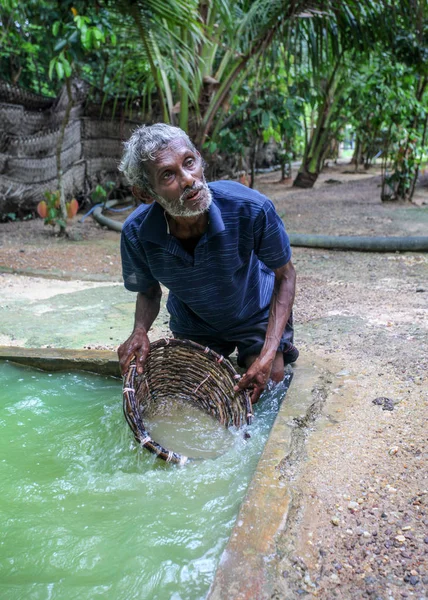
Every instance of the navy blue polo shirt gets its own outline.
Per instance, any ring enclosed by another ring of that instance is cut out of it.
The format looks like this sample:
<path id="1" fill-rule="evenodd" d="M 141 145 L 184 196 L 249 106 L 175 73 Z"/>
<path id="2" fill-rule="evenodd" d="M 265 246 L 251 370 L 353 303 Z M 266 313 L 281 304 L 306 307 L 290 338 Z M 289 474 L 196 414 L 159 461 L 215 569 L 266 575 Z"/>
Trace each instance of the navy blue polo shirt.
<path id="1" fill-rule="evenodd" d="M 271 201 L 260 193 L 236 182 L 220 181 L 209 184 L 212 196 L 207 230 L 197 244 L 193 256 L 187 252 L 176 238 L 169 233 L 163 208 L 156 202 L 150 205 L 141 205 L 128 218 L 124 224 L 121 241 L 121 250 L 124 285 L 129 291 L 144 292 L 158 281 L 169 289 L 167 308 L 171 316 L 170 327 L 173 332 L 184 336 L 206 334 L 223 338 L 235 330 L 267 319 L 274 283 L 274 269 L 284 265 L 291 259 L 291 250 L 287 233 Z"/>

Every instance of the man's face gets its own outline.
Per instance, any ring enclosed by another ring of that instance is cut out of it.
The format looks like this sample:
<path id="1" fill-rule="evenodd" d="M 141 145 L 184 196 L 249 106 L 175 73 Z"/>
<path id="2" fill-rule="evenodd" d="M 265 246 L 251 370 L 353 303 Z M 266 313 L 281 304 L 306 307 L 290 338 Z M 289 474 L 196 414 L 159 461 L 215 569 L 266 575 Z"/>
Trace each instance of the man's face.
<path id="1" fill-rule="evenodd" d="M 208 209 L 211 203 L 211 194 L 204 177 L 201 155 L 190 149 L 182 138 L 177 138 L 164 149 L 158 152 L 155 160 L 147 164 L 148 173 L 155 195 L 154 199 L 173 217 L 191 217 L 200 215 Z"/>

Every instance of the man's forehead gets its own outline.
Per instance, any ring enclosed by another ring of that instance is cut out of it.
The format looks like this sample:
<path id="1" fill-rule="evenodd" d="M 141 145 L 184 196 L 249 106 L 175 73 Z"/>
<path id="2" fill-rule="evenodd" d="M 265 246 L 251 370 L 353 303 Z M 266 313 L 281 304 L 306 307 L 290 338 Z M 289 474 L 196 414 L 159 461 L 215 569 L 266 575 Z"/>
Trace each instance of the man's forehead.
<path id="1" fill-rule="evenodd" d="M 156 153 L 154 163 L 157 167 L 174 162 L 176 158 L 181 156 L 189 152 L 194 152 L 183 138 L 176 138 L 178 139 L 171 140 L 166 147 L 161 149 Z"/>

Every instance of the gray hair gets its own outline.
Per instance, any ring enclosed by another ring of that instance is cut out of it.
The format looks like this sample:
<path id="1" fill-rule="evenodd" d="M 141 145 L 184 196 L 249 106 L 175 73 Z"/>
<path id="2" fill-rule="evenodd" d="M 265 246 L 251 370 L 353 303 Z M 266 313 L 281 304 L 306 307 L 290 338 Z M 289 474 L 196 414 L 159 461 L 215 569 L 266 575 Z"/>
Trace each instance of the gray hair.
<path id="1" fill-rule="evenodd" d="M 134 131 L 131 137 L 124 145 L 124 153 L 118 169 L 125 174 L 130 184 L 138 187 L 144 191 L 152 194 L 153 190 L 148 175 L 145 163 L 148 161 L 154 161 L 158 152 L 167 147 L 172 141 L 182 138 L 192 151 L 196 152 L 196 148 L 186 133 L 180 128 L 162 123 L 158 123 L 150 126 L 141 126 Z"/>

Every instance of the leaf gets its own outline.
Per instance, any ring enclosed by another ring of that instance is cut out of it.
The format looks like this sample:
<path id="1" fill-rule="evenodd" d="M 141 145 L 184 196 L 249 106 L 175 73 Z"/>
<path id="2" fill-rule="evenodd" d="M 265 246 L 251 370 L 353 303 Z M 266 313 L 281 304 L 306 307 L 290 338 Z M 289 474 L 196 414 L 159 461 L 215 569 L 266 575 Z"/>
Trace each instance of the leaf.
<path id="1" fill-rule="evenodd" d="M 81 36 L 83 40 L 87 40 L 90 39 L 90 28 L 89 30 L 86 24 L 83 24 L 82 27 L 79 28 L 81 35 Z"/>
<path id="2" fill-rule="evenodd" d="M 100 40 L 100 41 L 104 40 L 104 33 L 97 28 L 95 27 L 91 30 L 93 30 L 93 36 L 94 36 L 96 40 Z"/>
<path id="3" fill-rule="evenodd" d="M 49 69 L 48 76 L 49 74 L 49 79 L 52 79 L 53 71 L 54 68 L 57 61 L 57 58 L 52 58 L 49 64 Z"/>
<path id="4" fill-rule="evenodd" d="M 266 129 L 270 126 L 271 117 L 269 112 L 265 111 L 263 111 L 262 114 L 262 126 L 265 130 Z"/>
<path id="5" fill-rule="evenodd" d="M 86 29 L 83 33 L 83 30 L 81 36 L 82 45 L 83 45 L 85 49 L 90 49 L 91 45 L 92 34 L 90 29 Z"/>
<path id="6" fill-rule="evenodd" d="M 60 39 L 56 44 L 54 47 L 54 51 L 56 52 L 60 52 L 67 44 L 67 40 L 63 39 Z"/>
<path id="7" fill-rule="evenodd" d="M 66 203 L 67 214 L 68 218 L 72 218 L 77 214 L 79 207 L 77 200 L 73 198 L 69 203 Z"/>
<path id="8" fill-rule="evenodd" d="M 52 32 L 55 37 L 58 35 L 59 30 L 61 23 L 60 21 L 55 21 L 52 27 Z"/>
<path id="9" fill-rule="evenodd" d="M 73 32 L 68 39 L 68 43 L 71 44 L 73 44 L 77 42 L 79 38 L 79 33 L 77 30 Z"/>
<path id="10" fill-rule="evenodd" d="M 59 61 L 57 61 L 55 65 L 56 72 L 59 79 L 62 79 L 64 76 L 64 68 L 63 64 Z"/>
<path id="11" fill-rule="evenodd" d="M 65 75 L 66 77 L 70 77 L 72 72 L 72 67 L 69 61 L 65 56 L 64 54 L 61 54 L 60 59 L 64 69 Z"/>
<path id="12" fill-rule="evenodd" d="M 47 206 L 45 201 L 44 200 L 39 202 L 36 208 L 37 212 L 41 218 L 46 218 L 47 214 Z"/>
<path id="13" fill-rule="evenodd" d="M 95 191 L 100 197 L 105 198 L 107 194 L 105 189 L 99 184 L 98 184 L 95 189 Z"/>
<path id="14" fill-rule="evenodd" d="M 72 68 L 69 62 L 67 61 L 68 62 L 64 64 L 64 69 L 66 77 L 70 77 L 72 73 Z"/>

